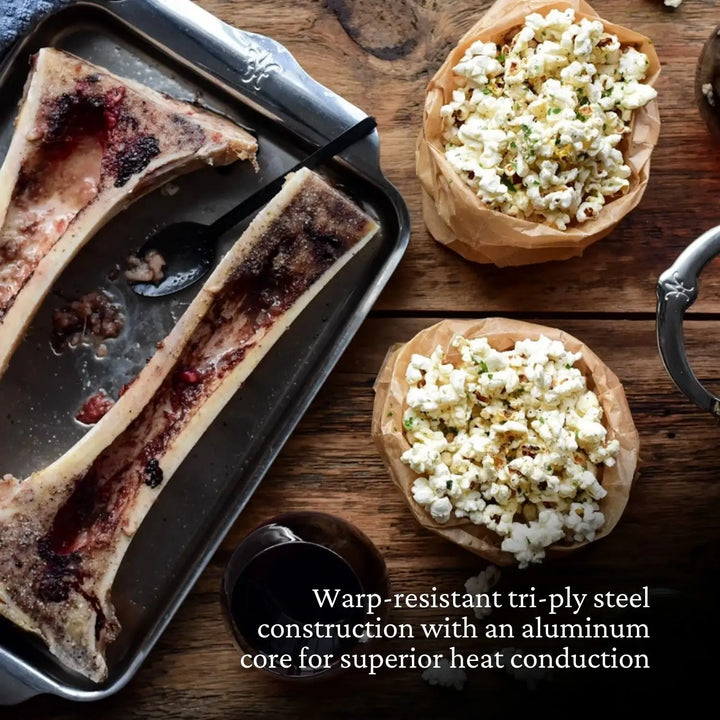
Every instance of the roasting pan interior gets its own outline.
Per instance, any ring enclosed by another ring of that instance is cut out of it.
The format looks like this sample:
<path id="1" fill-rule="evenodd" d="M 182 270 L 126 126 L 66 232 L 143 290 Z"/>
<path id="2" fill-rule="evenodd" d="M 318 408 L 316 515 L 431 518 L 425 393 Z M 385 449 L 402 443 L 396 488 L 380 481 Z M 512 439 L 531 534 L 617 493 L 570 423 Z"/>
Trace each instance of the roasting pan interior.
<path id="1" fill-rule="evenodd" d="M 111 279 L 114 269 L 155 229 L 180 220 L 212 220 L 314 149 L 286 129 L 286 122 L 239 99 L 223 82 L 210 80 L 175 60 L 163 48 L 117 21 L 99 7 L 67 8 L 36 27 L 5 71 L 0 88 L 0 159 L 6 153 L 31 54 L 43 46 L 55 46 L 181 99 L 194 101 L 234 119 L 258 137 L 260 173 L 255 174 L 246 162 L 219 169 L 206 168 L 172 181 L 178 192 L 156 191 L 139 200 L 104 227 L 65 270 L 44 302 L 0 383 L 0 472 L 23 477 L 53 461 L 87 430 L 73 418 L 87 397 L 102 388 L 112 397 L 137 374 L 193 298 L 201 284 L 169 298 L 147 299 L 134 296 L 122 277 Z M 59 686 L 65 695 L 116 686 L 128 680 L 156 639 L 157 632 L 189 589 L 217 543 L 257 486 L 268 466 L 369 307 L 368 298 L 378 291 L 378 275 L 400 256 L 408 237 L 386 185 L 339 160 L 323 171 L 379 221 L 381 232 L 319 295 L 271 351 L 190 454 L 160 496 L 132 543 L 116 580 L 112 598 L 124 630 L 108 651 L 109 678 L 101 688 L 63 669 L 39 642 L 5 621 L 0 621 L 0 646 Z M 107 341 L 108 355 L 100 359 L 89 345 L 55 354 L 50 345 L 52 311 L 85 292 L 104 289 L 123 307 L 127 325 L 119 338 Z M 244 228 L 240 226 L 225 239 L 225 250 Z"/>

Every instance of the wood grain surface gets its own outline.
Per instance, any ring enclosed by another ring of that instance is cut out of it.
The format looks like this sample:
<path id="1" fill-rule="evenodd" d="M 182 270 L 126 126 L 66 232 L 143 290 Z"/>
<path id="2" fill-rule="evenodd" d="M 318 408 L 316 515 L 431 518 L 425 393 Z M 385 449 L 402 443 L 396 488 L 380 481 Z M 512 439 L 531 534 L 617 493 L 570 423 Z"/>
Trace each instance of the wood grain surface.
<path id="1" fill-rule="evenodd" d="M 527 696 L 525 684 L 501 672 L 471 672 L 463 693 L 428 686 L 417 671 L 386 671 L 374 678 L 356 672 L 318 683 L 284 683 L 257 671 L 242 670 L 218 604 L 220 579 L 230 552 L 249 530 L 280 511 L 320 509 L 346 518 L 368 534 L 385 557 L 393 589 L 404 592 L 461 590 L 464 580 L 485 566 L 476 557 L 418 528 L 387 476 L 369 437 L 375 375 L 389 346 L 404 340 L 441 317 L 504 314 L 562 327 L 589 345 L 613 368 L 624 384 L 641 438 L 641 467 L 624 518 L 608 538 L 567 559 L 524 571 L 504 570 L 499 589 L 561 588 L 568 584 L 592 590 L 632 590 L 649 584 L 660 597 L 652 613 L 652 661 L 670 677 L 698 672 L 691 637 L 711 648 L 720 637 L 717 620 L 720 562 L 720 427 L 677 392 L 663 369 L 656 347 L 654 318 L 656 278 L 694 237 L 720 222 L 720 146 L 706 130 L 694 102 L 693 80 L 700 48 L 720 19 L 716 0 L 686 0 L 676 12 L 664 9 L 661 0 L 596 0 L 593 5 L 603 16 L 653 37 L 663 66 L 658 92 L 663 124 L 647 192 L 640 206 L 613 233 L 573 261 L 506 270 L 470 264 L 431 240 L 422 223 L 419 186 L 414 174 L 414 144 L 420 123 L 424 86 L 459 37 L 490 4 L 488 0 L 202 0 L 198 3 L 232 25 L 270 35 L 289 48 L 309 74 L 378 118 L 384 171 L 406 198 L 414 228 L 408 252 L 376 306 L 219 551 L 135 678 L 116 696 L 92 705 L 79 705 L 49 697 L 36 698 L 18 707 L 0 709 L 0 720 L 168 718 L 442 717 L 471 710 L 476 717 L 498 717 L 527 701 L 561 703 L 574 692 L 598 696 L 587 675 L 573 675 L 542 683 Z M 698 376 L 720 388 L 720 259 L 703 274 L 701 294 L 685 327 L 689 352 Z M 631 688 L 646 701 L 655 691 L 641 676 L 619 673 L 603 684 L 602 699 L 613 699 Z M 392 614 L 395 621 L 442 620 L 443 611 L 403 611 Z M 686 711 L 701 697 L 706 686 L 695 684 Z M 402 642 L 389 642 L 381 652 L 402 651 Z"/>

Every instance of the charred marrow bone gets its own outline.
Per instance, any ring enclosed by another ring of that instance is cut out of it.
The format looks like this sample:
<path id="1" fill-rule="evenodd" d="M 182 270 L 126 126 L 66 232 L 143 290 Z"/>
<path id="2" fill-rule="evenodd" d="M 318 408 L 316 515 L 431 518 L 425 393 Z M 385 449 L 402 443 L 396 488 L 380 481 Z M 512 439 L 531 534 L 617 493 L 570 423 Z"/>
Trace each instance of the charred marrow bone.
<path id="1" fill-rule="evenodd" d="M 111 585 L 128 544 L 150 507 L 183 459 L 274 343 L 326 283 L 357 253 L 377 230 L 376 223 L 314 173 L 304 169 L 290 177 L 274 200 L 259 214 L 235 244 L 141 373 L 98 424 L 60 459 L 21 482 L 8 476 L 0 484 L 0 613 L 27 630 L 39 635 L 64 665 L 98 682 L 107 676 L 104 647 L 115 638 L 120 628 L 110 600 Z"/>
<path id="2" fill-rule="evenodd" d="M 252 136 L 228 120 L 162 94 L 61 51 L 45 47 L 35 57 L 11 143 L 0 173 L 0 375 L 6 369 L 9 359 L 30 320 L 54 280 L 83 245 L 107 221 L 134 200 L 166 180 L 206 164 L 227 164 L 239 158 L 254 161 L 257 144 Z"/>

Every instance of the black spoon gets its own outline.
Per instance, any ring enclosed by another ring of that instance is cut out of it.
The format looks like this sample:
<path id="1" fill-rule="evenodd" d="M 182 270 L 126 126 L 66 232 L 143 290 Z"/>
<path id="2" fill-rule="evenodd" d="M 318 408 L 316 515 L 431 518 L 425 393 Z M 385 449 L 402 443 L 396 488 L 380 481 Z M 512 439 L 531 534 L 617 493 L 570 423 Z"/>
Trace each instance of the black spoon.
<path id="1" fill-rule="evenodd" d="M 157 284 L 146 282 L 131 283 L 131 287 L 138 295 L 149 297 L 160 297 L 181 291 L 203 278 L 214 267 L 218 241 L 223 234 L 235 226 L 250 214 L 264 205 L 280 190 L 288 173 L 295 172 L 304 167 L 313 169 L 326 162 L 374 130 L 377 123 L 373 117 L 368 116 L 313 153 L 277 178 L 261 188 L 231 210 L 209 225 L 193 222 L 182 222 L 173 224 L 162 229 L 148 239 L 137 253 L 138 258 L 144 258 L 152 250 L 158 252 L 166 262 L 163 279 Z"/>

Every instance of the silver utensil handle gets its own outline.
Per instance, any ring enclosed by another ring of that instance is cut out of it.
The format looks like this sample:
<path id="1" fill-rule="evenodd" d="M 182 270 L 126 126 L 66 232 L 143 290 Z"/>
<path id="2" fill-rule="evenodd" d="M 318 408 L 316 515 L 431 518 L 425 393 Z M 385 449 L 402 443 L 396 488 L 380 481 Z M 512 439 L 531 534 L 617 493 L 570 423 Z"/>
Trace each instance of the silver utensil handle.
<path id="1" fill-rule="evenodd" d="M 660 276 L 657 287 L 657 336 L 659 349 L 665 368 L 675 384 L 688 398 L 701 408 L 720 418 L 720 399 L 704 387 L 694 373 L 689 363 L 685 348 L 683 329 L 683 323 L 685 312 L 697 299 L 700 275 L 707 263 L 720 253 L 720 225 L 704 233 L 686 248 L 672 265 Z"/>

